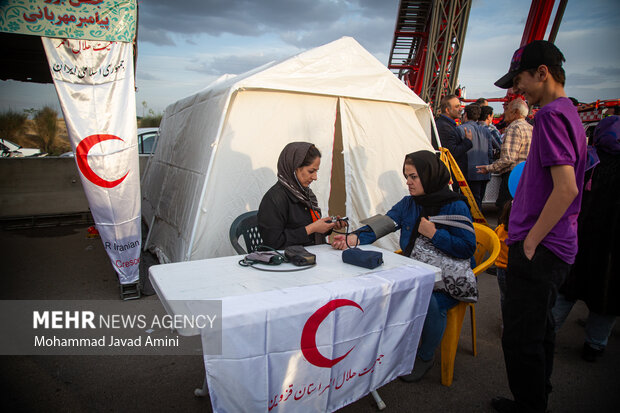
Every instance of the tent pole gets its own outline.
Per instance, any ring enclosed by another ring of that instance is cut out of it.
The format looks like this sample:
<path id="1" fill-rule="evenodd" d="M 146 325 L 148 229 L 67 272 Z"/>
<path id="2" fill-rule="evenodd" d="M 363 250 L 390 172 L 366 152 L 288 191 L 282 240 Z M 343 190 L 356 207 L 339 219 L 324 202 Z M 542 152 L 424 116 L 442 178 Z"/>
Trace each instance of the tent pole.
<path id="1" fill-rule="evenodd" d="M 154 224 L 155 219 L 155 215 L 154 213 L 149 226 L 147 235 L 145 239 L 143 247 L 143 251 L 145 251 L 147 250 L 147 246 L 149 241 L 152 229 Z"/>

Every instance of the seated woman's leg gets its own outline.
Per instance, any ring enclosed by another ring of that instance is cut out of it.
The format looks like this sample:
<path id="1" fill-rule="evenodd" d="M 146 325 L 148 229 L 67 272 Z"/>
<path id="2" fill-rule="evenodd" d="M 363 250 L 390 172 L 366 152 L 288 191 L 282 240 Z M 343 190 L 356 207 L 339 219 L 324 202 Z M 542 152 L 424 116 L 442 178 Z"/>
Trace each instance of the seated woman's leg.
<path id="1" fill-rule="evenodd" d="M 430 301 L 426 317 L 421 335 L 420 344 L 418 349 L 413 371 L 409 374 L 400 377 L 401 380 L 407 382 L 416 382 L 422 378 L 432 367 L 434 363 L 434 353 L 440 342 L 446 327 L 447 315 L 448 310 L 459 302 L 443 292 L 433 292 Z"/>
<path id="2" fill-rule="evenodd" d="M 436 349 L 439 345 L 446 327 L 447 317 L 447 311 L 459 302 L 447 294 L 436 290 L 432 294 L 429 305 L 421 336 L 420 343 L 417 354 L 419 358 L 425 361 L 430 361 L 433 357 Z"/>

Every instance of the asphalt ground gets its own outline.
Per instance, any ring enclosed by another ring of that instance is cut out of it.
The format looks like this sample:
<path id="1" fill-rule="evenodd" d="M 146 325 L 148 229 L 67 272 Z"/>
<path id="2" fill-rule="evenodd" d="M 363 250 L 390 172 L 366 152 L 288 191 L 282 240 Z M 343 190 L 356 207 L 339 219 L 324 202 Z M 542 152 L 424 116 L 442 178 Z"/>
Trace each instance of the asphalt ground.
<path id="1" fill-rule="evenodd" d="M 209 397 L 194 397 L 193 390 L 201 385 L 204 375 L 203 359 L 199 354 L 184 356 L 1 356 L 0 386 L 4 410 L 25 412 L 140 411 L 168 412 L 173 411 L 211 411 Z M 100 240 L 86 238 L 87 224 L 43 228 L 0 230 L 0 250 L 3 256 L 1 300 L 117 300 L 119 308 L 131 305 L 129 301 L 120 301 L 117 279 Z M 395 380 L 378 390 L 389 412 L 493 412 L 489 402 L 495 395 L 510 396 L 501 347 L 501 316 L 499 310 L 499 293 L 495 276 L 484 273 L 479 278 L 480 298 L 476 308 L 478 356 L 472 356 L 470 322 L 466 314 L 455 364 L 454 381 L 450 388 L 440 385 L 439 351 L 436 355 L 437 362 L 422 381 L 410 384 Z M 550 397 L 549 408 L 552 412 L 618 412 L 620 403 L 620 327 L 615 325 L 607 350 L 597 362 L 589 363 L 579 358 L 584 336 L 582 324 L 587 315 L 586 305 L 578 302 L 557 337 L 554 373 L 552 379 L 554 390 Z M 344 412 L 377 412 L 376 405 L 370 395 L 340 410 Z M 497 210 L 484 211 L 493 225 Z M 197 336 L 181 340 L 193 340 L 196 347 L 201 347 Z M 157 295 L 140 298 L 158 302 Z"/>

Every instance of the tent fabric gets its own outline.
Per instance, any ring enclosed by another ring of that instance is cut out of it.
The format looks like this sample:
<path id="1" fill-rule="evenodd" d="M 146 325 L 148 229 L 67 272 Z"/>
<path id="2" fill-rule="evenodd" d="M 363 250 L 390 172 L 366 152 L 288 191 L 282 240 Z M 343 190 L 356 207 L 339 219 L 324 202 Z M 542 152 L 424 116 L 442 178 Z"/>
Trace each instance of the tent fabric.
<path id="1" fill-rule="evenodd" d="M 405 154 L 424 149 L 433 150 L 428 140 L 431 124 L 430 113 L 426 108 L 416 111 L 413 107 L 403 104 L 393 104 L 387 105 L 382 102 L 348 99 L 342 99 L 341 109 L 342 128 L 344 151 L 346 192 L 348 196 L 347 214 L 354 228 L 358 228 L 362 219 L 378 214 L 385 214 L 395 203 L 408 194 L 402 171 Z M 376 241 L 375 245 L 392 250 L 399 249 L 396 233 Z"/>
<path id="2" fill-rule="evenodd" d="M 332 183 L 332 163 L 335 156 L 344 156 L 345 176 L 333 178 L 346 180 L 346 213 L 355 227 L 362 219 L 376 212 L 384 212 L 407 193 L 401 171 L 404 154 L 415 150 L 432 148 L 430 141 L 431 115 L 429 107 L 352 38 L 346 37 L 279 62 L 271 63 L 241 75 L 222 77 L 204 89 L 167 107 L 162 121 L 158 146 L 143 178 L 143 216 L 150 229 L 146 244 L 165 263 L 235 254 L 228 239 L 228 229 L 233 220 L 243 212 L 257 209 L 264 193 L 276 182 L 277 157 L 286 143 L 303 140 L 314 143 L 323 154 L 317 180 L 311 185 L 326 216 Z M 338 115 L 340 119 L 344 154 L 332 154 Z M 398 245 L 389 240 L 381 246 L 391 248 Z"/>
<path id="3" fill-rule="evenodd" d="M 217 155 L 213 161 L 205 193 L 215 195 L 205 197 L 202 207 L 198 214 L 198 223 L 196 227 L 205 230 L 197 231 L 191 252 L 191 256 L 199 256 L 204 249 L 212 252 L 215 256 L 230 255 L 231 244 L 228 240 L 228 227 L 241 211 L 257 209 L 263 195 L 276 181 L 275 167 L 282 148 L 291 141 L 305 141 L 314 143 L 322 154 L 322 160 L 318 174 L 318 180 L 311 185 L 317 197 L 321 210 L 326 212 L 330 186 L 330 170 L 337 98 L 312 95 L 302 97 L 293 93 L 276 93 L 268 91 L 251 91 L 238 94 L 234 100 L 234 110 L 230 112 L 224 129 L 221 134 Z M 212 214 L 222 218 L 227 225 L 212 232 L 208 229 L 213 225 Z"/>

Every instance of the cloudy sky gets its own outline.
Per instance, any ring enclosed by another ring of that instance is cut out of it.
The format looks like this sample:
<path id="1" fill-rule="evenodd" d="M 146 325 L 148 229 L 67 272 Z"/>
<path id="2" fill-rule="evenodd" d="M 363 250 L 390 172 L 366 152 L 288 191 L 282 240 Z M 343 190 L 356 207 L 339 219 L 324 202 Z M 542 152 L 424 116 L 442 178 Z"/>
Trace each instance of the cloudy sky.
<path id="1" fill-rule="evenodd" d="M 138 115 L 149 109 L 157 113 L 163 112 L 167 105 L 200 89 L 224 73 L 239 74 L 270 61 L 281 59 L 346 36 L 352 36 L 385 65 L 390 51 L 399 0 L 140 0 L 136 102 Z M 556 42 L 566 56 L 567 93 L 583 102 L 605 99 L 620 98 L 620 29 L 620 2 L 616 0 L 569 0 Z M 520 43 L 531 2 L 527 0 L 473 0 L 458 83 L 466 87 L 467 98 L 488 97 L 502 97 L 505 93 L 492 83 L 506 72 L 512 54 Z M 0 110 L 38 108 L 51 104 L 58 108 L 58 101 L 52 85 L 38 85 L 12 81 L 0 81 Z"/>

